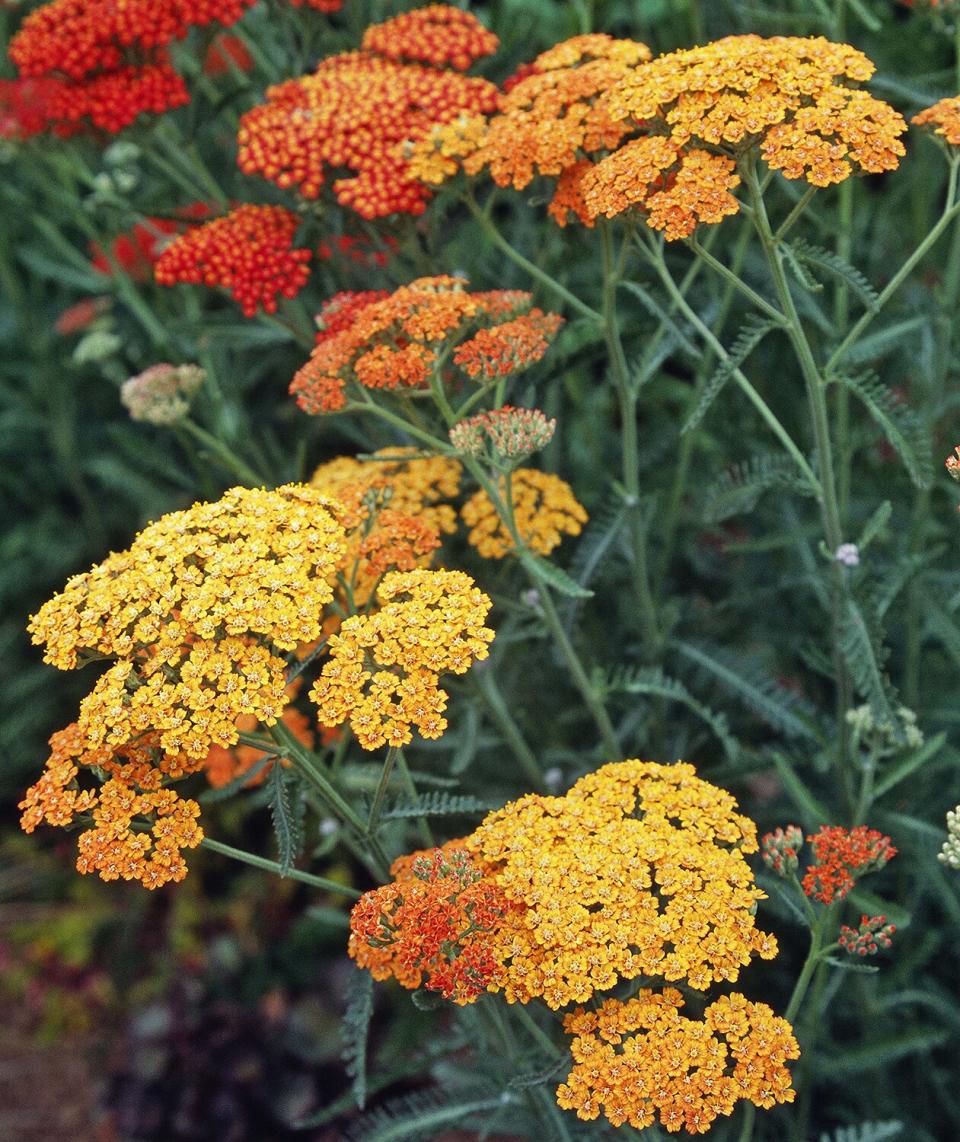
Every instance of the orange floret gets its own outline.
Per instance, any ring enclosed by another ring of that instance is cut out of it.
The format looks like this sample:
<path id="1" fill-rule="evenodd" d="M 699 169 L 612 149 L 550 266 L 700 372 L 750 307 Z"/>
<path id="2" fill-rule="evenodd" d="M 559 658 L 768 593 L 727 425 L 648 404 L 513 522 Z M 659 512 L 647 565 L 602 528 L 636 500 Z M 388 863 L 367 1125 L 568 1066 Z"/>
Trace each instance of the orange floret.
<path id="1" fill-rule="evenodd" d="M 282 207 L 246 204 L 235 209 L 223 217 L 191 228 L 173 240 L 158 259 L 154 272 L 157 283 L 168 286 L 179 283 L 227 287 L 247 317 L 252 317 L 260 306 L 269 313 L 276 312 L 278 296 L 294 298 L 310 278 L 307 263 L 311 256 L 310 249 L 293 247 L 293 238 L 299 223 L 296 215 Z"/>
<path id="2" fill-rule="evenodd" d="M 953 146 L 960 146 L 960 96 L 943 99 L 918 113 L 910 121 L 916 126 L 931 126 L 936 134 L 942 137 L 949 144 Z"/>

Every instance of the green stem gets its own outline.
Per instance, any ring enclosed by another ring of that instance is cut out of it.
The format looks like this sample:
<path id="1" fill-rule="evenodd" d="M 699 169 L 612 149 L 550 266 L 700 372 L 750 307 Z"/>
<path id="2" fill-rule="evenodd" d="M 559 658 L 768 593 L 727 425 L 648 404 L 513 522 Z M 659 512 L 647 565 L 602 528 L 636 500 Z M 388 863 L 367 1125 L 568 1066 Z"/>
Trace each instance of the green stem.
<path id="1" fill-rule="evenodd" d="M 268 486 L 269 482 L 257 473 L 235 454 L 231 449 L 215 436 L 208 432 L 189 418 L 185 418 L 177 423 L 206 448 L 214 454 L 225 468 L 236 476 L 246 485 L 253 488 Z"/>
<path id="2" fill-rule="evenodd" d="M 687 244 L 694 252 L 701 259 L 724 279 L 730 287 L 739 291 L 755 306 L 780 325 L 786 325 L 784 314 L 774 306 L 769 303 L 741 279 L 736 273 L 721 262 L 702 246 L 694 237 L 689 240 Z"/>
<path id="3" fill-rule="evenodd" d="M 397 766 L 404 788 L 412 803 L 417 803 L 419 796 L 415 782 L 406 760 L 404 753 L 400 749 L 397 759 Z M 416 820 L 422 843 L 427 847 L 435 847 L 436 841 L 428 822 L 424 816 L 418 816 Z"/>
<path id="4" fill-rule="evenodd" d="M 439 455 L 450 455 L 455 453 L 448 440 L 444 441 L 378 404 L 364 391 L 361 399 L 351 401 L 343 411 L 348 412 L 369 412 L 418 440 L 435 453 Z"/>
<path id="5" fill-rule="evenodd" d="M 259 869 L 275 873 L 327 891 L 334 892 L 353 900 L 360 899 L 361 893 L 354 889 L 331 880 L 292 868 L 285 871 L 279 863 L 214 840 L 205 836 L 201 842 L 201 846 L 209 850 Z"/>
<path id="6" fill-rule="evenodd" d="M 373 836 L 378 827 L 386 793 L 400 749 L 396 746 L 389 746 L 371 805 L 365 830 L 368 835 Z"/>
<path id="7" fill-rule="evenodd" d="M 953 158 L 951 162 L 947 193 L 944 209 L 939 220 L 923 240 L 907 258 L 882 291 L 872 307 L 861 316 L 828 360 L 824 369 L 824 376 L 831 376 L 846 353 L 854 345 L 911 273 L 914 268 L 936 242 L 950 223 L 960 212 L 960 205 L 957 201 L 958 169 L 960 165 L 960 159 Z"/>
<path id="8" fill-rule="evenodd" d="M 811 200 L 819 192 L 819 187 L 809 186 L 804 192 L 778 228 L 775 234 L 777 241 L 782 240 L 800 218 Z M 843 186 L 851 185 L 849 179 Z"/>
<path id="9" fill-rule="evenodd" d="M 477 203 L 470 193 L 463 200 L 470 212 L 492 244 L 532 277 L 561 297 L 582 316 L 586 317 L 598 324 L 602 322 L 602 316 L 563 285 L 515 249 L 501 233 L 493 222 Z"/>
<path id="10" fill-rule="evenodd" d="M 819 480 L 793 439 L 766 402 L 739 367 L 731 371 L 731 376 L 794 461 L 816 494 L 820 494 Z M 697 330 L 701 337 L 721 361 L 729 362 L 730 357 L 723 345 L 681 294 L 666 264 L 661 251 L 656 246 L 642 247 L 671 297 L 675 300 L 678 309 Z"/>
<path id="11" fill-rule="evenodd" d="M 601 221 L 600 230 L 603 270 L 602 308 L 605 338 L 620 409 L 621 426 L 622 475 L 626 496 L 625 504 L 631 543 L 633 587 L 638 609 L 641 633 L 647 645 L 647 656 L 652 659 L 658 658 L 661 644 L 653 597 L 650 589 L 647 550 L 647 537 L 641 510 L 638 449 L 637 406 L 638 393 L 631 377 L 620 333 L 616 302 L 616 294 L 619 278 L 615 264 L 612 234 L 609 224 Z"/>
<path id="12" fill-rule="evenodd" d="M 751 1142 L 755 1120 L 756 1107 L 752 1102 L 746 1102 L 744 1110 L 744 1117 L 741 1131 L 738 1142 Z"/>
<path id="13" fill-rule="evenodd" d="M 830 913 L 824 913 L 819 922 L 814 925 L 811 931 L 811 942 L 807 957 L 797 981 L 783 1017 L 790 1023 L 793 1024 L 810 984 L 820 959 L 822 948 L 822 929 L 825 918 Z"/>
<path id="14" fill-rule="evenodd" d="M 548 1057 L 557 1058 L 564 1054 L 563 1050 L 557 1046 L 547 1034 L 536 1022 L 524 1004 L 513 1004 L 510 1009 L 527 1031 Z"/>
<path id="15" fill-rule="evenodd" d="M 852 474 L 852 449 L 850 444 L 849 403 L 850 392 L 846 385 L 837 385 L 835 393 L 835 405 L 834 412 L 838 445 L 838 504 L 841 522 L 848 519 Z M 849 263 L 852 247 L 853 201 L 854 181 L 848 178 L 839 188 L 839 210 L 836 254 L 845 261 Z M 849 287 L 843 280 L 837 284 L 834 301 L 834 324 L 840 333 L 846 329 L 849 319 Z"/>
<path id="16" fill-rule="evenodd" d="M 525 775 L 535 789 L 542 792 L 546 789 L 543 770 L 523 736 L 507 705 L 497 684 L 492 668 L 484 664 L 478 664 L 471 672 L 471 678 L 488 709 Z"/>

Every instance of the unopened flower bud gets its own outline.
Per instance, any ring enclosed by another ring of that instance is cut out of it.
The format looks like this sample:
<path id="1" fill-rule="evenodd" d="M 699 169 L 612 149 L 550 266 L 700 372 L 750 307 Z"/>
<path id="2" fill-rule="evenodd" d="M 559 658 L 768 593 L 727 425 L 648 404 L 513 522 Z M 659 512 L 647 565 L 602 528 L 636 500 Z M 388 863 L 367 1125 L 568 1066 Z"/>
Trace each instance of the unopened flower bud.
<path id="1" fill-rule="evenodd" d="M 140 374 L 129 379 L 121 386 L 121 401 L 128 410 L 133 420 L 143 421 L 157 425 L 172 425 L 183 419 L 189 411 L 192 398 L 205 380 L 205 371 L 198 366 L 188 365 L 177 366 L 161 363 L 151 367 Z"/>
<path id="2" fill-rule="evenodd" d="M 948 835 L 937 858 L 943 863 L 952 869 L 960 869 L 960 805 L 954 809 L 947 812 L 946 819 Z"/>
<path id="3" fill-rule="evenodd" d="M 556 426 L 556 420 L 547 418 L 540 410 L 504 407 L 478 414 L 455 425 L 449 432 L 451 441 L 458 450 L 473 455 L 482 455 L 488 442 L 498 458 L 515 459 L 525 457 L 545 447 L 552 439 Z"/>
<path id="4" fill-rule="evenodd" d="M 886 917 L 882 915 L 871 917 L 865 914 L 861 918 L 860 926 L 856 929 L 843 925 L 840 930 L 839 944 L 848 954 L 863 957 L 874 955 L 881 949 L 890 949 L 896 925 L 886 923 Z"/>
<path id="5" fill-rule="evenodd" d="M 798 826 L 788 825 L 786 829 L 780 828 L 764 835 L 761 843 L 763 861 L 775 874 L 783 878 L 787 878 L 796 872 L 799 866 L 798 853 L 803 844 L 803 832 Z"/>

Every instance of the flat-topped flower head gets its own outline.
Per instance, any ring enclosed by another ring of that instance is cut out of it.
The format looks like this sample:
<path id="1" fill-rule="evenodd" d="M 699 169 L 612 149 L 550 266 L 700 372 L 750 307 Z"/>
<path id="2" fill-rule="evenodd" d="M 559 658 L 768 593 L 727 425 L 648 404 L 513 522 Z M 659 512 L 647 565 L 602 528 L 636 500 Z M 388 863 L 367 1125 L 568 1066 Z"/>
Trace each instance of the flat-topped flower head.
<path id="1" fill-rule="evenodd" d="M 271 725 L 283 711 L 286 664 L 280 653 L 320 637 L 334 581 L 345 554 L 345 532 L 330 501 L 308 486 L 288 485 L 272 491 L 234 488 L 217 501 L 170 514 L 145 528 L 127 551 L 113 554 L 89 571 L 74 578 L 30 620 L 32 640 L 46 647 L 45 660 L 65 670 L 92 658 L 116 659 L 81 705 L 80 725 L 92 745 L 119 746 L 155 730 L 166 752 L 202 758 L 212 744 L 228 746 L 237 742 L 236 718 L 249 713 Z"/>
<path id="2" fill-rule="evenodd" d="M 911 123 L 917 126 L 928 126 L 950 146 L 960 146 L 960 96 L 943 99 L 912 117 Z"/>
<path id="3" fill-rule="evenodd" d="M 843 899 L 852 888 L 859 877 L 869 872 L 883 868 L 897 853 L 889 837 L 865 826 L 860 826 L 850 829 L 840 826 L 823 826 L 818 833 L 807 838 L 812 843 L 816 863 L 807 868 L 802 883 L 805 894 L 825 904 Z"/>
<path id="4" fill-rule="evenodd" d="M 765 1004 L 752 1002 L 735 992 L 708 1005 L 700 1021 L 679 1014 L 685 1003 L 680 991 L 668 987 L 660 993 L 644 987 L 630 1000 L 608 999 L 595 1012 L 579 1008 L 564 1017 L 564 1029 L 573 1037 L 571 1050 L 575 1065 L 557 1092 L 558 1104 L 590 1122 L 602 1114 L 614 1127 L 628 1124 L 641 1131 L 658 1121 L 668 1132 L 706 1133 L 719 1116 L 729 1116 L 740 1099 L 764 1108 L 795 1100 L 787 1061 L 799 1058 L 799 1048 L 790 1024 Z"/>
<path id="5" fill-rule="evenodd" d="M 161 362 L 126 380 L 121 387 L 120 396 L 121 402 L 130 414 L 131 419 L 159 425 L 172 425 L 183 419 L 189 411 L 192 399 L 204 382 L 206 370 L 194 365 L 173 365 Z"/>
<path id="6" fill-rule="evenodd" d="M 472 865 L 468 854 L 453 842 L 435 850 L 400 859 L 392 867 L 393 882 L 364 895 L 352 910 L 348 951 L 359 967 L 369 970 L 375 979 L 395 978 L 404 988 L 413 989 L 424 986 L 461 1006 L 476 1000 L 497 978 L 501 968 L 488 949 L 485 935 L 500 923 L 509 906 L 499 888 Z"/>
<path id="7" fill-rule="evenodd" d="M 510 1003 L 541 997 L 553 1009 L 584 1001 L 624 980 L 648 976 L 685 981 L 699 991 L 720 980 L 734 981 L 753 955 L 771 959 L 777 952 L 776 940 L 756 929 L 754 914 L 762 893 L 744 856 L 757 850 L 755 825 L 737 812 L 734 797 L 696 776 L 692 765 L 629 761 L 609 764 L 579 780 L 564 797 L 529 795 L 488 816 L 463 844 L 512 902 L 526 907 L 510 914 L 491 937 L 506 968 L 499 986 Z"/>
<path id="8" fill-rule="evenodd" d="M 531 550 L 541 555 L 547 555 L 559 545 L 565 535 L 579 535 L 588 518 L 587 512 L 577 500 L 570 485 L 555 474 L 529 468 L 518 468 L 511 474 L 509 488 L 505 477 L 499 481 L 500 499 L 511 498 L 514 522 L 521 538 Z M 481 488 L 468 499 L 461 509 L 461 517 L 469 529 L 468 540 L 484 558 L 502 559 L 515 550 L 513 537 L 486 491 Z"/>
<path id="9" fill-rule="evenodd" d="M 197 770 L 203 764 L 187 757 L 168 755 L 160 748 L 157 735 L 148 735 L 117 750 L 91 747 L 79 724 L 73 723 L 50 738 L 51 751 L 41 778 L 29 788 L 19 806 L 22 811 L 21 827 L 29 834 L 42 823 L 60 827 L 73 827 L 77 817 L 91 815 L 95 826 L 79 835 L 77 869 L 83 873 L 97 872 L 105 880 L 138 880 L 150 889 L 183 878 L 187 872 L 181 850 L 196 847 L 204 835 L 196 823 L 200 805 L 182 798 L 163 783 Z M 93 788 L 80 786 L 79 776 L 95 772 L 107 779 Z M 150 828 L 132 829 L 135 816 L 150 822 Z"/>
<path id="10" fill-rule="evenodd" d="M 252 317 L 260 307 L 269 314 L 276 311 L 279 297 L 294 298 L 309 279 L 310 249 L 294 247 L 293 240 L 299 221 L 295 214 L 280 206 L 244 204 L 224 216 L 191 228 L 173 240 L 157 260 L 153 276 L 159 284 L 170 286 L 179 283 L 222 287 L 228 289 L 247 317 Z"/>
<path id="11" fill-rule="evenodd" d="M 410 173 L 405 147 L 428 132 L 434 124 L 494 110 L 497 87 L 483 79 L 459 73 L 478 57 L 494 50 L 498 42 L 468 13 L 443 5 L 432 5 L 367 28 L 362 51 L 344 53 L 322 60 L 315 73 L 268 88 L 267 102 L 245 113 L 240 123 L 238 162 L 243 173 L 259 174 L 283 188 L 295 187 L 304 198 L 317 198 L 327 178 L 327 168 L 353 172 L 336 178 L 331 186 L 339 203 L 370 219 L 397 213 L 421 215 L 432 192 Z"/>
<path id="12" fill-rule="evenodd" d="M 415 728 L 427 739 L 441 736 L 447 724 L 443 714 L 448 696 L 438 685 L 442 673 L 465 673 L 474 662 L 486 658 L 493 631 L 483 625 L 492 603 L 467 574 L 457 571 L 419 569 L 408 572 L 393 571 L 385 575 L 377 590 L 378 608 L 371 613 L 351 615 L 329 641 L 329 656 L 309 696 L 318 705 L 320 725 L 337 726 L 348 720 L 361 747 L 371 750 L 410 743 Z"/>
<path id="13" fill-rule="evenodd" d="M 473 381 L 505 376 L 524 368 L 543 357 L 563 318 L 534 309 L 530 294 L 512 290 L 470 292 L 464 279 L 450 276 L 419 278 L 385 296 L 378 291 L 339 294 L 326 303 L 318 319 L 317 343 L 308 362 L 295 375 L 290 390 L 303 410 L 313 414 L 342 410 L 355 387 L 398 393 L 425 389 L 438 369 L 442 381 L 452 380 L 460 371 Z"/>

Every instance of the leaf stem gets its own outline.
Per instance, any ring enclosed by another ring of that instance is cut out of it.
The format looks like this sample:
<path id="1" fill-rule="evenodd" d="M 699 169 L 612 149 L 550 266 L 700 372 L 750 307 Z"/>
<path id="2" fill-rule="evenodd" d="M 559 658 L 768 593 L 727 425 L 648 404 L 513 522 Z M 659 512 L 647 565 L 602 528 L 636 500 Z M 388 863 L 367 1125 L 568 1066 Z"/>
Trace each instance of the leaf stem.
<path id="1" fill-rule="evenodd" d="M 275 873 L 327 891 L 334 892 L 354 900 L 359 899 L 362 894 L 354 889 L 334 881 L 293 868 L 284 871 L 279 863 L 239 849 L 205 836 L 201 842 L 201 847 L 259 869 Z"/>

